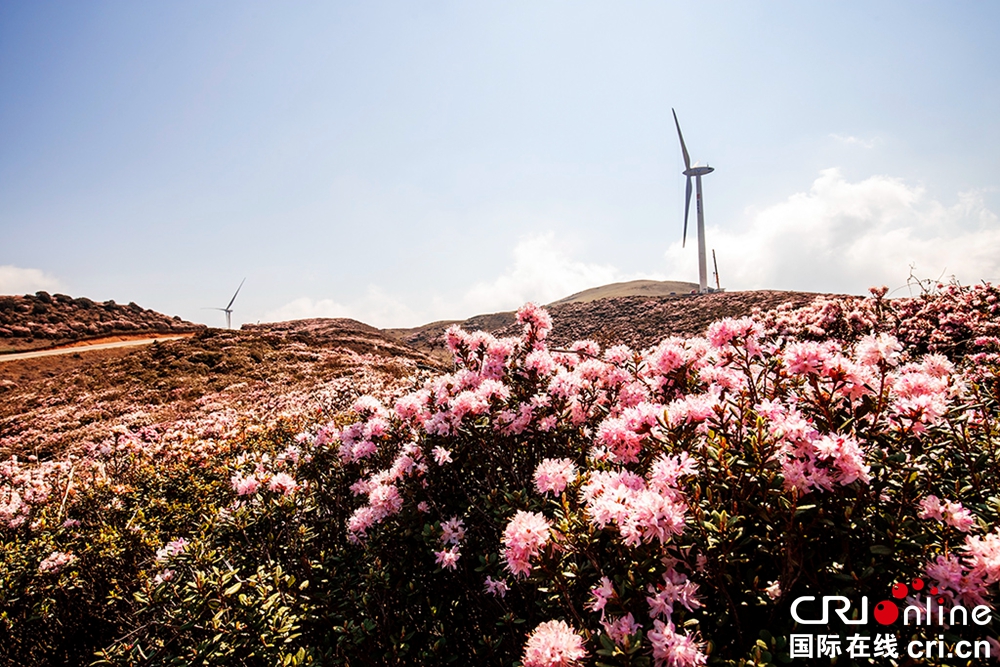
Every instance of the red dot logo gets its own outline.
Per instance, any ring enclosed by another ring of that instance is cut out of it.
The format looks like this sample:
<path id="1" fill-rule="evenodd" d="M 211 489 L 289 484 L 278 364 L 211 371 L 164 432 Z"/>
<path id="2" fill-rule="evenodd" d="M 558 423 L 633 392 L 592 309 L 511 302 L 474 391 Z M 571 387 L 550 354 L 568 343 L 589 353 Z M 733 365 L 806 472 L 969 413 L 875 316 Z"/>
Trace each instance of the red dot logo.
<path id="1" fill-rule="evenodd" d="M 906 584 L 900 583 L 895 583 L 892 588 L 892 596 L 897 599 L 902 599 L 906 597 L 909 591 Z"/>
<path id="2" fill-rule="evenodd" d="M 877 622 L 883 625 L 888 625 L 893 623 L 897 620 L 899 613 L 898 608 L 895 603 L 889 600 L 885 600 L 876 604 L 874 610 L 873 614 Z"/>

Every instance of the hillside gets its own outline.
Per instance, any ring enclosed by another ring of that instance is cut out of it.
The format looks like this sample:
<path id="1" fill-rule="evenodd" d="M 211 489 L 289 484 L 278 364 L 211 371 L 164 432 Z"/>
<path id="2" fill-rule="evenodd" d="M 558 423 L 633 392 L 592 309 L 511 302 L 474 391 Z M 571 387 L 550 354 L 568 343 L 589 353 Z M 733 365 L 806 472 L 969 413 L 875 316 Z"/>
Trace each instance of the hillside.
<path id="1" fill-rule="evenodd" d="M 188 339 L 154 343 L 150 347 L 96 352 L 85 351 L 64 357 L 3 362 L 0 368 L 0 458 L 32 454 L 44 459 L 104 442 L 116 427 L 159 433 L 212 431 L 224 424 L 227 430 L 246 420 L 265 423 L 280 414 L 293 415 L 314 412 L 316 408 L 340 409 L 360 391 L 374 391 L 409 381 L 440 365 L 435 360 L 357 321 L 343 320 L 314 320 L 248 327 L 240 332 L 205 328 Z"/>
<path id="2" fill-rule="evenodd" d="M 698 291 L 699 285 L 695 283 L 676 281 L 635 280 L 596 287 L 577 293 L 556 301 L 549 305 L 579 302 L 583 303 L 608 298 L 634 296 L 654 297 L 663 296 L 676 296 L 687 295 Z"/>
<path id="3" fill-rule="evenodd" d="M 726 317 L 740 317 L 748 315 L 756 308 L 769 310 L 786 303 L 798 307 L 810 303 L 820 295 L 813 293 L 764 290 L 679 296 L 625 296 L 579 300 L 564 299 L 546 307 L 553 319 L 553 329 L 549 337 L 553 345 L 565 345 L 579 339 L 590 339 L 606 345 L 623 344 L 639 349 L 653 345 L 669 335 L 693 335 L 702 333 L 711 322 Z M 453 324 L 458 324 L 467 330 L 483 330 L 502 336 L 515 335 L 518 331 L 513 311 L 476 316 L 463 321 L 442 321 L 411 329 L 386 329 L 384 333 L 408 345 L 443 359 L 449 358 L 443 340 L 443 333 Z"/>
<path id="4" fill-rule="evenodd" d="M 132 303 L 120 305 L 113 301 L 95 302 L 86 298 L 75 298 L 61 294 L 52 295 L 41 291 L 34 295 L 14 296 L 0 296 L 0 352 L 36 349 L 83 340 L 118 335 L 129 335 L 145 333 L 181 333 L 202 330 L 205 326 L 186 321 L 176 316 L 171 317 Z"/>
<path id="5" fill-rule="evenodd" d="M 365 387 L 382 389 L 403 382 L 406 376 L 439 371 L 452 365 L 443 342 L 443 333 L 454 322 L 438 322 L 414 329 L 381 330 L 351 319 L 309 319 L 247 326 L 238 331 L 200 328 L 190 339 L 156 343 L 148 348 L 80 352 L 62 357 L 3 362 L 0 368 L 0 457 L 31 452 L 44 457 L 102 441 L 116 425 L 135 431 L 151 427 L 165 432 L 187 422 L 210 423 L 221 414 L 263 420 L 286 409 L 296 413 L 315 408 L 320 396 L 339 395 L 338 406 Z M 737 317 L 785 303 L 800 305 L 813 301 L 815 294 L 767 291 L 710 294 L 694 297 L 621 297 L 555 304 L 549 308 L 554 324 L 550 340 L 555 347 L 586 337 L 608 345 L 623 343 L 638 348 L 648 347 L 666 336 L 700 334 L 710 322 L 725 316 Z M 194 325 L 139 308 L 93 304 L 87 300 L 51 297 L 52 304 L 37 296 L 16 298 L 20 306 L 41 304 L 40 315 L 80 314 L 130 314 L 134 319 L 92 320 L 95 327 L 185 327 Z M 503 335 L 518 334 L 513 312 L 479 315 L 459 323 L 468 331 L 480 329 Z M 26 321 L 26 311 L 15 309 Z"/>

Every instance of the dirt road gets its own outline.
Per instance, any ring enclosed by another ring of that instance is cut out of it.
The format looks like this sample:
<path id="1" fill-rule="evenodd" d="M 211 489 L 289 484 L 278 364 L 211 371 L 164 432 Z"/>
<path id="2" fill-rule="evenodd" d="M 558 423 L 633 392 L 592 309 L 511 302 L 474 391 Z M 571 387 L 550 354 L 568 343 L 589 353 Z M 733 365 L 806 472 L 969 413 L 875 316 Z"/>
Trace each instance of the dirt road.
<path id="1" fill-rule="evenodd" d="M 175 340 L 189 337 L 193 334 L 177 334 L 175 335 L 160 335 L 144 338 L 106 342 L 79 343 L 57 348 L 24 352 L 0 354 L 0 362 L 68 354 L 81 353 L 89 351 L 146 345 L 159 341 Z"/>

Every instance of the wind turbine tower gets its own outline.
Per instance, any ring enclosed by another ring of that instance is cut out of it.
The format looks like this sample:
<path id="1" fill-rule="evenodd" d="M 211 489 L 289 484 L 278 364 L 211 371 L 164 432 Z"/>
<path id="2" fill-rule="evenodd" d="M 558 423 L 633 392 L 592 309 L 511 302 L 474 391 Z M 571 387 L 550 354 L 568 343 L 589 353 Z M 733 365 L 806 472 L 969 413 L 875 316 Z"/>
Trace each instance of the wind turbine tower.
<path id="1" fill-rule="evenodd" d="M 685 165 L 685 170 L 683 174 L 687 177 L 686 188 L 685 211 L 682 246 L 686 247 L 686 234 L 692 190 L 692 176 L 696 182 L 696 196 L 699 273 L 699 293 L 709 293 L 707 270 L 706 245 L 705 235 L 701 177 L 715 171 L 711 166 L 699 166 L 697 162 L 692 167 L 677 117 L 676 112 L 672 110 L 679 137 Z"/>
<path id="2" fill-rule="evenodd" d="M 226 317 L 227 329 L 231 329 L 231 322 L 232 306 L 236 299 L 236 298 L 246 279 L 245 277 L 241 282 L 228 305 L 224 308 L 213 308 L 211 309 L 219 310 L 225 313 Z"/>

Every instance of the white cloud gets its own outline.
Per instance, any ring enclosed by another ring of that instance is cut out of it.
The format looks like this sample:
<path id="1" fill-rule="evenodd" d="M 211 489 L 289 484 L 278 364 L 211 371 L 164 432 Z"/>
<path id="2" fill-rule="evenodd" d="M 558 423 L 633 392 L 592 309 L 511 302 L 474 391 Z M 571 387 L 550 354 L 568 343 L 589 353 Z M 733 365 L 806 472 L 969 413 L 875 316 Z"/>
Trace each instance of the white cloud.
<path id="1" fill-rule="evenodd" d="M 260 319 L 264 322 L 273 322 L 313 318 L 351 318 L 376 327 L 396 327 L 423 324 L 427 322 L 424 315 L 415 311 L 377 286 L 369 286 L 365 298 L 348 305 L 342 304 L 329 299 L 314 299 L 310 297 L 300 297 L 274 310 L 268 312 Z"/>
<path id="2" fill-rule="evenodd" d="M 567 249 L 557 242 L 552 232 L 522 237 L 513 252 L 513 264 L 500 276 L 490 281 L 476 283 L 464 296 L 464 309 L 479 313 L 484 313 L 515 309 L 529 301 L 545 304 L 586 289 L 610 283 L 637 279 L 650 276 L 631 275 L 626 276 L 614 266 L 588 263 L 573 260 L 567 253 Z"/>
<path id="3" fill-rule="evenodd" d="M 964 284 L 1000 278 L 1000 220 L 986 208 L 981 192 L 962 193 L 957 203 L 949 207 L 927 197 L 923 189 L 887 176 L 875 176 L 856 183 L 848 182 L 836 168 L 822 171 L 808 192 L 794 194 L 783 201 L 759 210 L 747 210 L 748 223 L 741 230 L 708 229 L 708 247 L 717 250 L 721 283 L 729 289 L 777 289 L 864 294 L 869 286 L 886 284 L 891 288 L 904 287 L 912 264 L 918 277 L 957 276 Z M 626 274 L 614 266 L 580 261 L 550 232 L 522 237 L 512 251 L 511 263 L 495 278 L 478 282 L 464 292 L 451 296 L 433 295 L 404 299 L 378 286 L 370 286 L 363 298 L 342 302 L 324 298 L 300 297 L 264 315 L 263 322 L 316 317 L 349 317 L 379 327 L 417 326 L 437 319 L 457 319 L 476 314 L 515 309 L 527 301 L 547 303 L 591 287 L 640 278 L 665 279 L 659 275 Z M 697 274 L 697 255 L 693 244 L 683 250 L 678 240 L 666 252 L 671 278 L 692 280 Z"/>
<path id="4" fill-rule="evenodd" d="M 269 311 L 263 316 L 262 321 L 267 322 L 287 321 L 291 320 L 317 318 L 332 318 L 349 317 L 349 309 L 344 306 L 329 299 L 315 299 L 308 297 L 300 297 L 274 310 Z"/>
<path id="5" fill-rule="evenodd" d="M 723 286 L 733 289 L 767 288 L 818 291 L 864 293 L 869 286 L 886 284 L 892 289 L 904 286 L 912 264 L 918 277 L 955 276 L 965 284 L 997 278 L 1000 273 L 1000 227 L 997 216 L 986 208 L 982 196 L 974 192 L 960 194 L 958 203 L 950 208 L 926 197 L 924 190 L 887 176 L 874 176 L 857 183 L 849 183 L 836 168 L 822 171 L 808 192 L 795 194 L 785 201 L 754 212 L 750 223 L 743 231 L 708 229 L 708 248 L 716 247 Z M 696 276 L 696 253 L 682 250 L 677 242 L 665 253 L 675 272 Z"/>
<path id="6" fill-rule="evenodd" d="M 60 283 L 56 278 L 38 269 L 22 268 L 10 265 L 0 266 L 0 294 L 10 294 L 17 295 L 34 293 L 38 291 L 54 291 L 60 289 Z"/>
<path id="7" fill-rule="evenodd" d="M 864 139 L 851 135 L 843 135 L 834 133 L 829 135 L 832 138 L 843 144 L 859 146 L 863 148 L 870 149 L 875 147 L 879 141 L 879 138 Z"/>
<path id="8" fill-rule="evenodd" d="M 566 246 L 558 242 L 553 232 L 523 236 L 512 251 L 512 263 L 496 278 L 476 283 L 464 293 L 455 297 L 429 296 L 420 302 L 405 302 L 377 286 L 369 286 L 365 298 L 346 304 L 327 299 L 298 298 L 264 315 L 261 321 L 279 321 L 317 317 L 347 317 L 380 327 L 416 326 L 440 319 L 458 319 L 477 314 L 514 310 L 529 301 L 545 304 L 585 289 L 610 283 L 643 278 L 662 279 L 662 276 L 644 274 L 625 275 L 614 266 L 582 262 L 572 259 Z"/>

